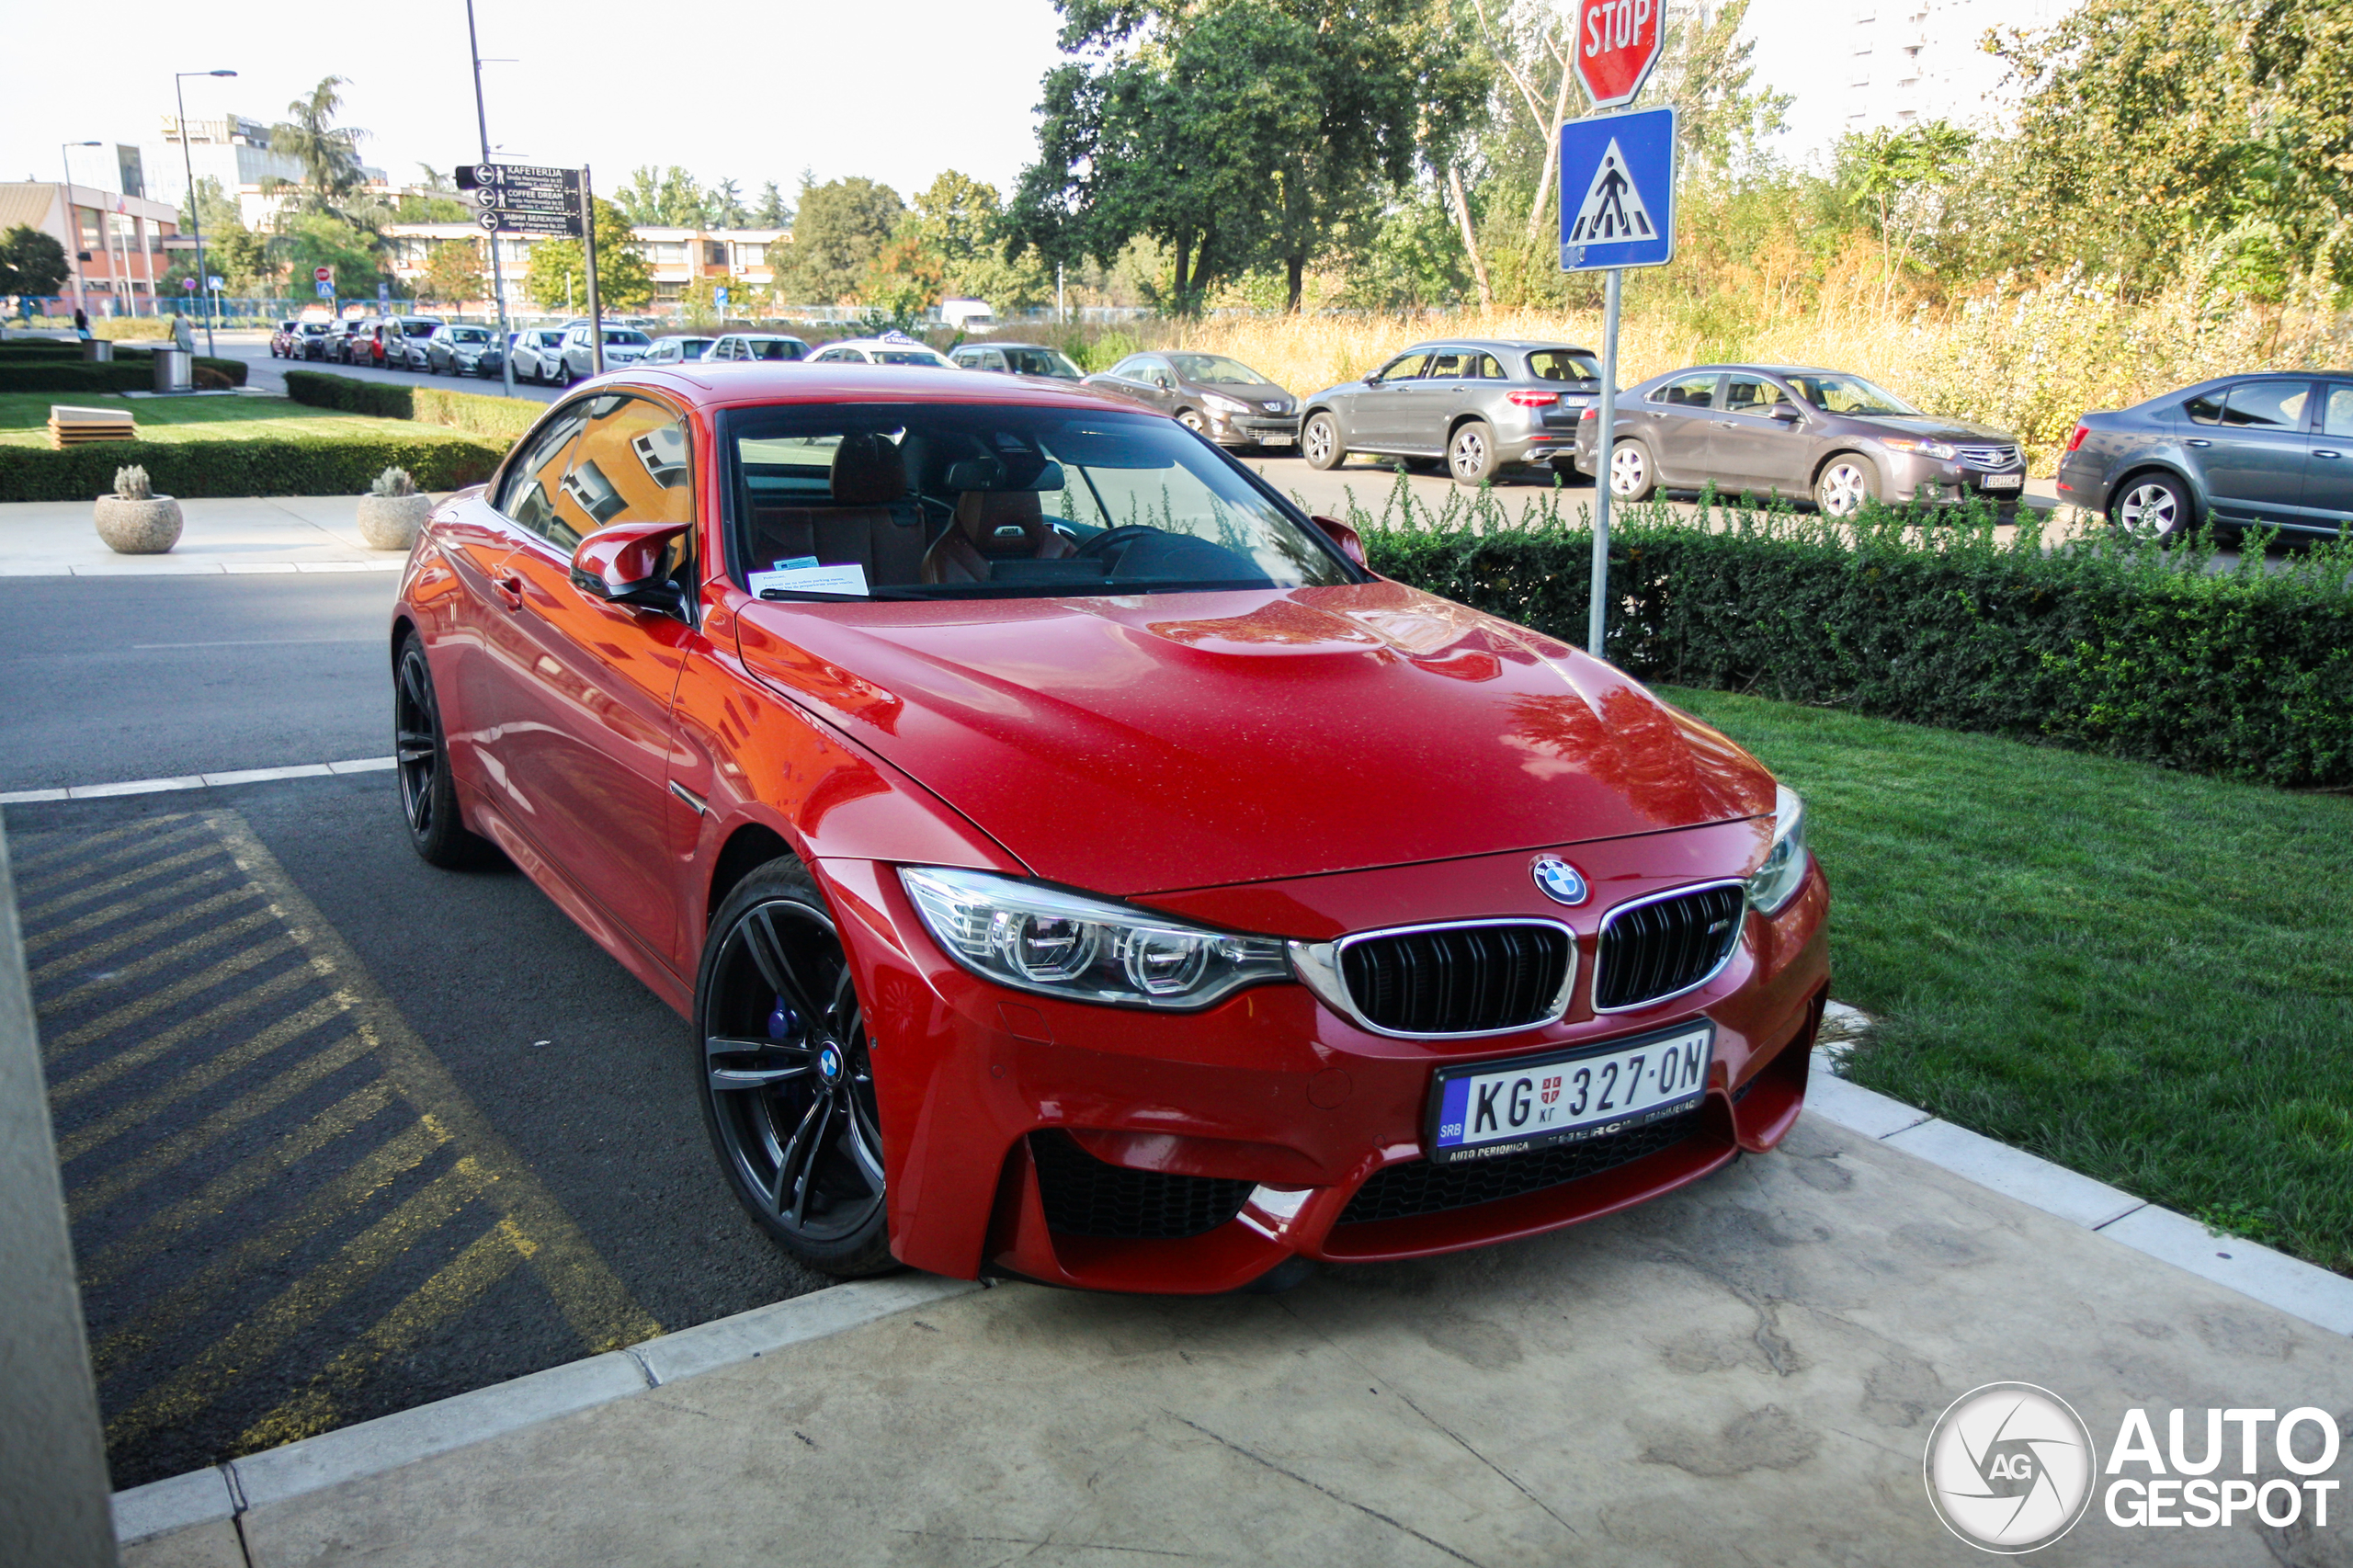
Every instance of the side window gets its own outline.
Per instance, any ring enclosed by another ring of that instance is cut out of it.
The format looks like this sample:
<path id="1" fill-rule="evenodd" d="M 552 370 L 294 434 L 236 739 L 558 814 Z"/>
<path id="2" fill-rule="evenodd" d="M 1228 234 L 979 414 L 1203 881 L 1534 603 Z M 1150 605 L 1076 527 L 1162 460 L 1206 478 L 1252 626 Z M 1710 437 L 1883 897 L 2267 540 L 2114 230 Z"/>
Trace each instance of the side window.
<path id="1" fill-rule="evenodd" d="M 2222 422 L 2225 426 L 2299 432 L 2305 427 L 2310 391 L 2310 383 L 2300 381 L 2266 381 L 2243 383 L 2229 390 Z"/>
<path id="2" fill-rule="evenodd" d="M 1481 355 L 1475 370 L 1470 373 L 1481 380 L 1499 381 L 1505 379 L 1504 369 L 1493 355 Z"/>
<path id="3" fill-rule="evenodd" d="M 1678 378 L 1652 392 L 1648 401 L 1673 405 L 1703 409 L 1713 406 L 1717 376 L 1713 371 Z"/>
<path id="4" fill-rule="evenodd" d="M 1431 379 L 1460 379 L 1469 376 L 1477 356 L 1461 350 L 1443 350 L 1433 355 L 1426 376 Z"/>
<path id="5" fill-rule="evenodd" d="M 1729 379 L 1725 386 L 1725 409 L 1730 412 L 1756 415 L 1768 415 L 1775 407 L 1791 402 L 1782 388 L 1772 382 L 1755 377 L 1736 376 Z"/>
<path id="6" fill-rule="evenodd" d="M 2353 385 L 2334 382 L 2328 386 L 2324 413 L 2324 434 L 2335 437 L 2353 437 Z"/>
<path id="7" fill-rule="evenodd" d="M 540 531 L 567 553 L 588 533 L 619 521 L 692 522 L 690 452 L 687 427 L 664 408 L 643 398 L 608 393 L 590 400 L 586 426 L 572 450 L 570 466 L 557 491 L 550 526 Z"/>
<path id="8" fill-rule="evenodd" d="M 1395 381 L 1418 378 L 1422 375 L 1432 356 L 1427 351 L 1407 353 L 1392 361 L 1378 373 L 1383 381 Z"/>
<path id="9" fill-rule="evenodd" d="M 2193 422 L 2207 425 L 2220 424 L 2222 414 L 2222 396 L 2218 393 L 2195 397 L 2185 403 L 2184 411 Z"/>
<path id="10" fill-rule="evenodd" d="M 555 515 L 556 499 L 573 444 L 585 422 L 586 404 L 575 404 L 557 414 L 508 468 L 496 504 L 497 509 L 522 528 L 542 535 L 548 534 Z"/>

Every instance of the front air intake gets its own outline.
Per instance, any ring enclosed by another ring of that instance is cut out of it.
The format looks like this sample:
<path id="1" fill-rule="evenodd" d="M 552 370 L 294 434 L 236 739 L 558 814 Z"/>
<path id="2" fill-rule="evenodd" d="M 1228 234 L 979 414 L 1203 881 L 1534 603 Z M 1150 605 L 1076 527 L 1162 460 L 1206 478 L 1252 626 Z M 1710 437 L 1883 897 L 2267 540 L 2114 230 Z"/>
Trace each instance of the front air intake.
<path id="1" fill-rule="evenodd" d="M 1030 1134 L 1029 1143 L 1039 1179 L 1042 1206 L 1050 1232 L 1074 1236 L 1137 1240 L 1179 1239 L 1206 1233 L 1233 1220 L 1255 1189 L 1249 1181 L 1176 1175 L 1113 1165 L 1088 1153 L 1066 1131 L 1051 1128 Z"/>

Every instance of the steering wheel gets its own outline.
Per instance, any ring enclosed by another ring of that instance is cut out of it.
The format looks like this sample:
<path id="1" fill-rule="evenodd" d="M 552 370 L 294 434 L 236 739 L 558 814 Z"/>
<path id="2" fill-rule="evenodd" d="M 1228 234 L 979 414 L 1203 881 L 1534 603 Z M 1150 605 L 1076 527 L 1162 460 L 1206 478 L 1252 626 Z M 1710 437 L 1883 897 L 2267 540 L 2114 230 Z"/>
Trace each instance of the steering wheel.
<path id="1" fill-rule="evenodd" d="M 1079 546 L 1074 554 L 1079 557 L 1100 557 L 1115 547 L 1126 544 L 1142 536 L 1162 534 L 1165 530 L 1146 525 L 1125 525 L 1111 528 Z"/>

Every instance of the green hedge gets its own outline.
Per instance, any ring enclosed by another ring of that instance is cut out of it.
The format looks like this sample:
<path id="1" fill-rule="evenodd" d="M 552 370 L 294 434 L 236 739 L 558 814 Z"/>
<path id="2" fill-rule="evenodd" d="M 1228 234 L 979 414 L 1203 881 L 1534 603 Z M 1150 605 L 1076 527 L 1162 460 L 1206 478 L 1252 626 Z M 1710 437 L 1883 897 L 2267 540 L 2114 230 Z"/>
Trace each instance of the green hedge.
<path id="1" fill-rule="evenodd" d="M 2049 548 L 2032 521 L 2001 542 L 1989 513 L 1957 526 L 1926 527 L 1916 516 L 1881 509 L 1851 528 L 1787 513 L 1720 512 L 1699 526 L 1656 507 L 1638 507 L 1612 528 L 1608 654 L 1637 677 L 1745 692 L 1950 728 L 2040 740 L 2203 772 L 2294 787 L 2353 785 L 2353 543 L 2325 543 L 2271 558 L 2251 537 L 2236 570 L 2222 571 L 2201 549 L 2165 551 L 2100 540 Z M 1587 619 L 1591 532 L 1553 514 L 1522 528 L 1474 506 L 1441 518 L 1355 516 L 1375 570 L 1582 646 Z"/>
<path id="2" fill-rule="evenodd" d="M 123 392 L 149 391 L 153 389 L 154 371 L 151 357 L 143 350 L 130 350 L 110 362 L 84 362 L 78 357 L 17 356 L 0 357 L 0 392 L 74 392 L 100 395 Z M 244 385 L 249 366 L 243 360 L 196 356 L 192 365 L 219 371 L 236 386 Z"/>
<path id="3" fill-rule="evenodd" d="M 424 491 L 453 490 L 488 479 L 506 448 L 455 437 L 388 440 L 304 437 L 281 439 L 99 442 L 58 451 L 0 446 L 0 502 L 90 500 L 111 490 L 117 467 L 134 464 L 146 468 L 155 492 L 183 499 L 224 496 L 357 494 L 365 492 L 386 467 L 405 468 Z"/>
<path id="4" fill-rule="evenodd" d="M 379 382 L 320 372 L 290 369 L 284 373 L 290 398 L 298 403 L 349 413 L 436 424 L 508 444 L 520 437 L 547 408 L 535 401 L 465 393 L 436 387 Z"/>

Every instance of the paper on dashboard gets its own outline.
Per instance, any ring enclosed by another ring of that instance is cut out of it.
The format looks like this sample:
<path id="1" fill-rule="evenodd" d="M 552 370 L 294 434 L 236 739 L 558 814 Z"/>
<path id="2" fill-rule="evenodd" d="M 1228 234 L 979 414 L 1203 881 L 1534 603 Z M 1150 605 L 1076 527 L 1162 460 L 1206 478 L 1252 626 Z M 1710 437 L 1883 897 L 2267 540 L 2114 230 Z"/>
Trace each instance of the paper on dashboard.
<path id="1" fill-rule="evenodd" d="M 859 597 L 870 596 L 868 581 L 861 564 L 848 563 L 787 567 L 750 573 L 746 579 L 748 588 L 756 597 L 770 590 L 799 593 L 817 593 Z"/>

